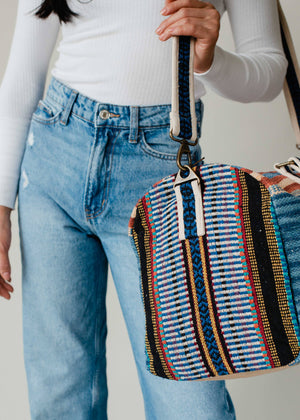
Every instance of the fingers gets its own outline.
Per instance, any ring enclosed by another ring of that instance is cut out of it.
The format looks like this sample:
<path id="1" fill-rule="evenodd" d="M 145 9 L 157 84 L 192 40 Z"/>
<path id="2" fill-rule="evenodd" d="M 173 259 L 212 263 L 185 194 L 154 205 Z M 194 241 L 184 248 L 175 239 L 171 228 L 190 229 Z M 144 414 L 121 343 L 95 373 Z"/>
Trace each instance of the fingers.
<path id="1" fill-rule="evenodd" d="M 205 39 L 207 44 L 213 44 L 218 37 L 220 26 L 220 14 L 210 3 L 202 2 L 198 0 L 173 0 L 171 4 L 167 6 L 167 12 L 163 14 L 170 14 L 170 16 L 161 23 L 156 30 L 156 32 L 159 36 L 160 40 L 164 41 L 175 35 L 181 35 L 192 36 L 201 39 Z M 204 33 L 206 30 L 206 36 Z"/>
<path id="2" fill-rule="evenodd" d="M 1 277 L 8 281 L 10 280 L 11 267 L 10 264 L 8 253 L 9 249 L 9 245 L 10 239 L 4 238 L 5 234 L 4 229 L 2 232 L 3 236 L 3 240 L 1 237 L 0 246 L 0 273 Z"/>
<path id="3" fill-rule="evenodd" d="M 201 9 L 186 8 L 182 8 L 163 21 L 158 27 L 156 31 L 157 34 L 162 34 L 165 30 L 172 29 L 175 23 L 181 25 L 185 23 L 190 23 L 191 19 L 193 18 L 197 18 L 197 22 L 199 26 L 199 22 L 198 19 L 200 18 L 205 19 L 207 18 L 207 14 Z"/>
<path id="4" fill-rule="evenodd" d="M 0 279 L 0 295 L 5 298 L 9 300 L 11 297 L 12 296 L 8 293 L 12 293 L 14 290 L 14 289 L 12 285 L 7 283 L 1 278 Z"/>
<path id="5" fill-rule="evenodd" d="M 214 8 L 210 3 L 197 0 L 166 0 L 164 8 L 159 12 L 163 15 L 169 15 L 175 12 L 181 8 L 185 8 L 189 7 L 196 8 L 209 8 L 213 9 Z"/>
<path id="6" fill-rule="evenodd" d="M 210 42 L 208 35 L 208 31 L 209 27 L 205 25 L 200 26 L 198 20 L 194 18 L 189 18 L 188 20 L 184 18 L 176 22 L 176 25 L 168 27 L 161 35 L 160 38 L 162 41 L 166 41 L 168 39 L 172 36 L 176 35 L 187 36 L 192 36 L 199 39 L 206 41 L 209 46 Z"/>

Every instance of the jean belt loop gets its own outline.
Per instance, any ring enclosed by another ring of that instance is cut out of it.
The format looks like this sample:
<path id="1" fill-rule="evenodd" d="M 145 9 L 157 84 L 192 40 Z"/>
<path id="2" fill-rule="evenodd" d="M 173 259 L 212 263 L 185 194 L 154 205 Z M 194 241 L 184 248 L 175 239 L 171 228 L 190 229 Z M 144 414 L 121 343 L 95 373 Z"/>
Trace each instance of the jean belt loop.
<path id="1" fill-rule="evenodd" d="M 129 142 L 132 143 L 137 143 L 138 132 L 139 124 L 139 106 L 130 106 L 130 125 Z"/>
<path id="2" fill-rule="evenodd" d="M 66 106 L 61 116 L 60 123 L 64 125 L 67 125 L 70 114 L 72 110 L 73 105 L 78 95 L 78 91 L 74 90 L 72 90 L 66 104 Z"/>

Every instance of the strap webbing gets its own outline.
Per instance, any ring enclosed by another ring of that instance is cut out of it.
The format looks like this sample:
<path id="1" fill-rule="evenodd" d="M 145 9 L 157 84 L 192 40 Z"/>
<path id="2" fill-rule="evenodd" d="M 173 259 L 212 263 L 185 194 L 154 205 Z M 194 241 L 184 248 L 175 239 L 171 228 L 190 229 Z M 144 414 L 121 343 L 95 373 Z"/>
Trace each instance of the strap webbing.
<path id="1" fill-rule="evenodd" d="M 195 38 L 188 36 L 173 36 L 172 65 L 172 109 L 170 113 L 170 128 L 174 136 L 188 140 L 192 142 L 197 140 L 197 119 L 195 109 L 194 84 L 194 44 Z"/>

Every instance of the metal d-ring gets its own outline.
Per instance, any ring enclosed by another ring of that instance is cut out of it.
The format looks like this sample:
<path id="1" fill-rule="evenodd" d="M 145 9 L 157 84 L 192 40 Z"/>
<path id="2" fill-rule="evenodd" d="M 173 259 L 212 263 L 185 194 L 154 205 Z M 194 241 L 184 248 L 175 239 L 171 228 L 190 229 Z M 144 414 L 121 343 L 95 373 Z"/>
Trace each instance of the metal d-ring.
<path id="1" fill-rule="evenodd" d="M 191 152 L 189 148 L 189 144 L 186 142 L 181 142 L 177 155 L 177 160 L 176 158 L 177 165 L 180 169 L 184 170 L 188 167 L 192 168 Z M 188 156 L 188 166 L 187 164 L 183 165 L 181 163 L 181 159 L 183 154 L 187 154 Z"/>

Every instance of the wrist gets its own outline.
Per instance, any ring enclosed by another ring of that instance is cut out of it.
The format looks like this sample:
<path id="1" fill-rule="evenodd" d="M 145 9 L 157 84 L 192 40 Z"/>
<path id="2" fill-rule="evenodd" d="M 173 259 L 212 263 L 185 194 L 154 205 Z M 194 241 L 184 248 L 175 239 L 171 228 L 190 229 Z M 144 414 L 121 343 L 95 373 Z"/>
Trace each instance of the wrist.
<path id="1" fill-rule="evenodd" d="M 6 215 L 10 215 L 12 210 L 12 209 L 6 206 L 0 205 L 0 214 L 1 216 Z"/>
<path id="2" fill-rule="evenodd" d="M 214 53 L 204 61 L 203 60 L 199 60 L 198 57 L 195 56 L 194 61 L 194 72 L 199 74 L 207 72 L 211 67 L 213 62 L 214 57 Z"/>

